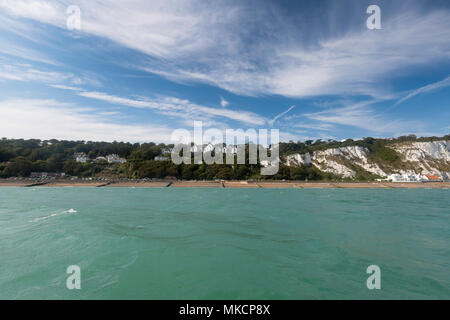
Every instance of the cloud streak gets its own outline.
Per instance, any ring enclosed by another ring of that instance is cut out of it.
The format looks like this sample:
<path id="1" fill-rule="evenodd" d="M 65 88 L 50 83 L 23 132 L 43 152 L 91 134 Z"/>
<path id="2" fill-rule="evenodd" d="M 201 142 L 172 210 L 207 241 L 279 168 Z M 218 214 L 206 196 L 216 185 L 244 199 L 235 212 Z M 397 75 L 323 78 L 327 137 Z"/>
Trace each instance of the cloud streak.
<path id="1" fill-rule="evenodd" d="M 285 115 L 293 109 L 296 107 L 294 106 L 289 107 L 286 111 L 285 111 L 279 114 L 272 119 L 273 120 L 268 121 L 269 126 L 272 127 L 275 122 L 276 121 Z"/>
<path id="2" fill-rule="evenodd" d="M 22 81 L 45 82 L 43 83 L 70 81 L 74 79 L 74 74 L 51 71 L 43 71 L 29 65 L 24 65 L 4 63 L 0 62 L 0 78 L 9 80 Z"/>
<path id="3" fill-rule="evenodd" d="M 435 83 L 430 84 L 414 90 L 404 97 L 398 100 L 395 105 L 398 105 L 418 95 L 429 93 L 443 88 L 448 87 L 450 86 L 450 76 L 446 78 L 445 79 Z"/>

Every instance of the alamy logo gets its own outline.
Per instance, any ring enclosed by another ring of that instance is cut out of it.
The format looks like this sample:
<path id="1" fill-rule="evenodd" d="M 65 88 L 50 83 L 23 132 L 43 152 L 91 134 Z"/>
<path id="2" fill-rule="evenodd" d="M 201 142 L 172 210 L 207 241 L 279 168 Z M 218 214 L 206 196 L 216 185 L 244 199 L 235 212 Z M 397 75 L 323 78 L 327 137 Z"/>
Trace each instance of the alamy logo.
<path id="1" fill-rule="evenodd" d="M 367 14 L 371 14 L 368 18 L 366 22 L 366 25 L 369 30 L 380 29 L 381 29 L 381 10 L 379 6 L 377 5 L 370 5 L 367 9 Z"/>
<path id="2" fill-rule="evenodd" d="M 81 10 L 78 6 L 74 5 L 72 5 L 67 8 L 66 12 L 69 16 L 66 21 L 67 28 L 70 30 L 81 30 Z"/>
<path id="3" fill-rule="evenodd" d="M 66 288 L 70 290 L 77 289 L 77 290 L 81 289 L 81 270 L 79 266 L 77 265 L 72 265 L 67 268 L 66 273 L 71 275 L 67 278 L 66 283 Z"/>
<path id="4" fill-rule="evenodd" d="M 366 272 L 367 274 L 371 274 L 368 278 L 366 284 L 368 289 L 370 290 L 377 289 L 377 290 L 381 289 L 381 271 L 379 266 L 375 265 L 372 265 L 367 268 Z"/>
<path id="5" fill-rule="evenodd" d="M 248 164 L 258 164 L 258 159 L 261 166 L 260 175 L 275 175 L 279 169 L 279 129 L 270 129 L 270 137 L 267 129 L 249 129 L 245 131 L 241 129 L 226 129 L 225 134 L 220 130 L 216 128 L 209 128 L 203 134 L 203 126 L 201 121 L 194 121 L 194 129 L 193 136 L 187 129 L 178 129 L 173 132 L 171 138 L 175 145 L 171 153 L 171 158 L 173 163 L 178 165 L 182 163 L 187 164 L 200 164 L 204 163 L 209 164 L 223 164 L 225 155 L 225 163 L 230 165 L 246 163 L 247 145 L 248 147 Z M 205 148 L 203 142 L 208 142 Z"/>

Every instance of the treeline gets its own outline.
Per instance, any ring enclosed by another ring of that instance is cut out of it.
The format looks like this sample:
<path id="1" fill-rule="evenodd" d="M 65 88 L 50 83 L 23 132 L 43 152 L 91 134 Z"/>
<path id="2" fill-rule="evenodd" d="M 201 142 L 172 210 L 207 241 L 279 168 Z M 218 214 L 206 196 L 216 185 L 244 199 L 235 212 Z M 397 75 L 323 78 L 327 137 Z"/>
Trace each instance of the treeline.
<path id="1" fill-rule="evenodd" d="M 261 176 L 260 172 L 261 166 L 258 164 L 248 164 L 248 151 L 247 149 L 246 164 L 214 164 L 210 165 L 204 164 L 184 164 L 176 165 L 169 161 L 130 161 L 122 165 L 121 167 L 127 177 L 136 179 L 143 178 L 155 178 L 160 179 L 170 177 L 185 180 L 213 180 L 217 179 L 226 180 L 264 180 L 268 179 L 273 180 L 337 180 L 339 178 L 330 173 L 323 172 L 313 166 L 288 166 L 281 164 L 278 173 L 272 176 Z"/>
<path id="2" fill-rule="evenodd" d="M 329 173 L 325 173 L 312 166 L 287 166 L 281 165 L 277 175 L 268 177 L 260 176 L 260 166 L 247 164 L 239 165 L 208 165 L 204 164 L 196 165 L 176 165 L 169 161 L 154 161 L 155 157 L 161 155 L 161 150 L 173 147 L 173 145 L 151 143 L 97 142 L 55 140 L 19 139 L 10 139 L 2 138 L 0 142 L 0 178 L 17 177 L 28 177 L 31 172 L 63 172 L 68 175 L 80 177 L 149 178 L 162 179 L 168 177 L 190 180 L 233 179 L 245 180 L 249 179 L 306 180 L 333 180 L 338 178 Z M 296 153 L 305 153 L 334 148 L 353 146 L 360 146 L 368 148 L 374 161 L 394 164 L 400 160 L 396 152 L 387 146 L 391 144 L 402 142 L 450 140 L 450 136 L 419 138 L 413 135 L 391 139 L 366 138 L 361 140 L 348 139 L 344 141 L 324 140 L 280 143 L 280 154 L 282 161 L 285 155 Z M 74 158 L 74 153 L 84 152 L 92 159 L 110 154 L 116 154 L 127 159 L 127 163 L 121 164 L 110 164 L 105 161 L 99 162 L 77 163 Z M 363 173 L 357 172 L 357 178 L 362 180 L 374 178 Z"/>
<path id="3" fill-rule="evenodd" d="M 146 143 L 141 144 L 137 143 L 134 144 L 121 142 L 95 142 L 55 140 L 55 139 L 42 141 L 37 139 L 23 140 L 25 139 L 10 139 L 2 138 L 0 141 L 0 178 L 15 177 L 25 177 L 29 176 L 31 172 L 64 172 L 69 175 L 84 177 L 89 177 L 96 176 L 103 173 L 103 175 L 118 175 L 122 174 L 118 167 L 107 163 L 97 163 L 93 162 L 85 163 L 77 163 L 74 158 L 74 154 L 82 152 L 86 153 L 90 159 L 111 154 L 117 154 L 121 157 L 128 158 L 140 158 L 149 160 L 160 154 L 162 148 L 168 147 L 164 144 Z"/>

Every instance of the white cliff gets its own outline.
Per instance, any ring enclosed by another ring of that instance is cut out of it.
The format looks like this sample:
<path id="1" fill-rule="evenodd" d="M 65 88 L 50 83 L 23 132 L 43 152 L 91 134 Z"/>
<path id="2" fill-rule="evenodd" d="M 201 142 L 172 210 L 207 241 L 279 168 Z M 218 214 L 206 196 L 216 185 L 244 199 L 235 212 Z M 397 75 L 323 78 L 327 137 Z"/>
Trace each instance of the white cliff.
<path id="1" fill-rule="evenodd" d="M 292 165 L 308 165 L 312 164 L 312 162 L 311 155 L 308 153 L 304 154 L 295 154 L 287 156 L 286 160 L 286 164 L 289 166 Z"/>
<path id="2" fill-rule="evenodd" d="M 347 178 L 354 178 L 356 173 L 355 169 L 361 169 L 365 171 L 382 177 L 386 177 L 393 173 L 404 174 L 414 174 L 437 175 L 444 179 L 450 179 L 450 141 L 438 141 L 434 142 L 424 142 L 404 143 L 396 144 L 391 146 L 398 154 L 402 162 L 406 164 L 404 167 L 409 169 L 401 169 L 373 162 L 369 157 L 370 151 L 366 148 L 358 146 L 354 146 L 335 148 L 303 154 L 295 154 L 287 156 L 285 162 L 287 166 L 296 165 L 312 165 L 325 172 L 329 172 Z"/>
<path id="3" fill-rule="evenodd" d="M 382 170 L 375 164 L 369 163 L 367 155 L 369 151 L 365 148 L 357 146 L 351 146 L 349 147 L 335 148 L 322 151 L 316 151 L 311 154 L 294 154 L 286 157 L 286 163 L 288 166 L 293 165 L 313 165 L 322 171 L 332 173 L 336 175 L 339 175 L 345 178 L 351 178 L 355 177 L 356 172 L 351 168 L 350 164 L 359 166 L 370 172 L 377 174 L 383 174 Z"/>
<path id="4" fill-rule="evenodd" d="M 408 162 L 414 166 L 414 172 L 429 175 L 437 175 L 446 180 L 450 179 L 450 141 L 434 141 L 432 142 L 418 142 L 398 144 L 393 146 L 393 149 L 402 156 L 404 162 Z"/>

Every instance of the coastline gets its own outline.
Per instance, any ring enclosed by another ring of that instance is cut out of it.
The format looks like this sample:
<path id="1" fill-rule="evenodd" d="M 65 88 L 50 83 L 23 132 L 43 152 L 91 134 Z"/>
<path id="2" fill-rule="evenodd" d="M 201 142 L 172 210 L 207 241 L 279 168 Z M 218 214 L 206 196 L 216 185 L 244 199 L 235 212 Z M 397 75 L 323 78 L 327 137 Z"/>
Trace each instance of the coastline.
<path id="1" fill-rule="evenodd" d="M 197 181 L 158 181 L 136 180 L 114 181 L 78 180 L 50 180 L 44 181 L 36 180 L 14 179 L 0 179 L 0 187 L 37 187 L 41 188 L 50 187 L 91 187 L 114 188 L 120 187 L 153 188 L 162 188 L 166 187 L 171 188 L 248 188 L 283 189 L 295 188 L 300 189 L 334 189 L 342 188 L 346 189 L 355 188 L 394 189 L 402 188 L 409 189 L 446 189 L 450 188 L 450 182 L 404 183 L 380 182 L 316 182 L 294 181 Z"/>

